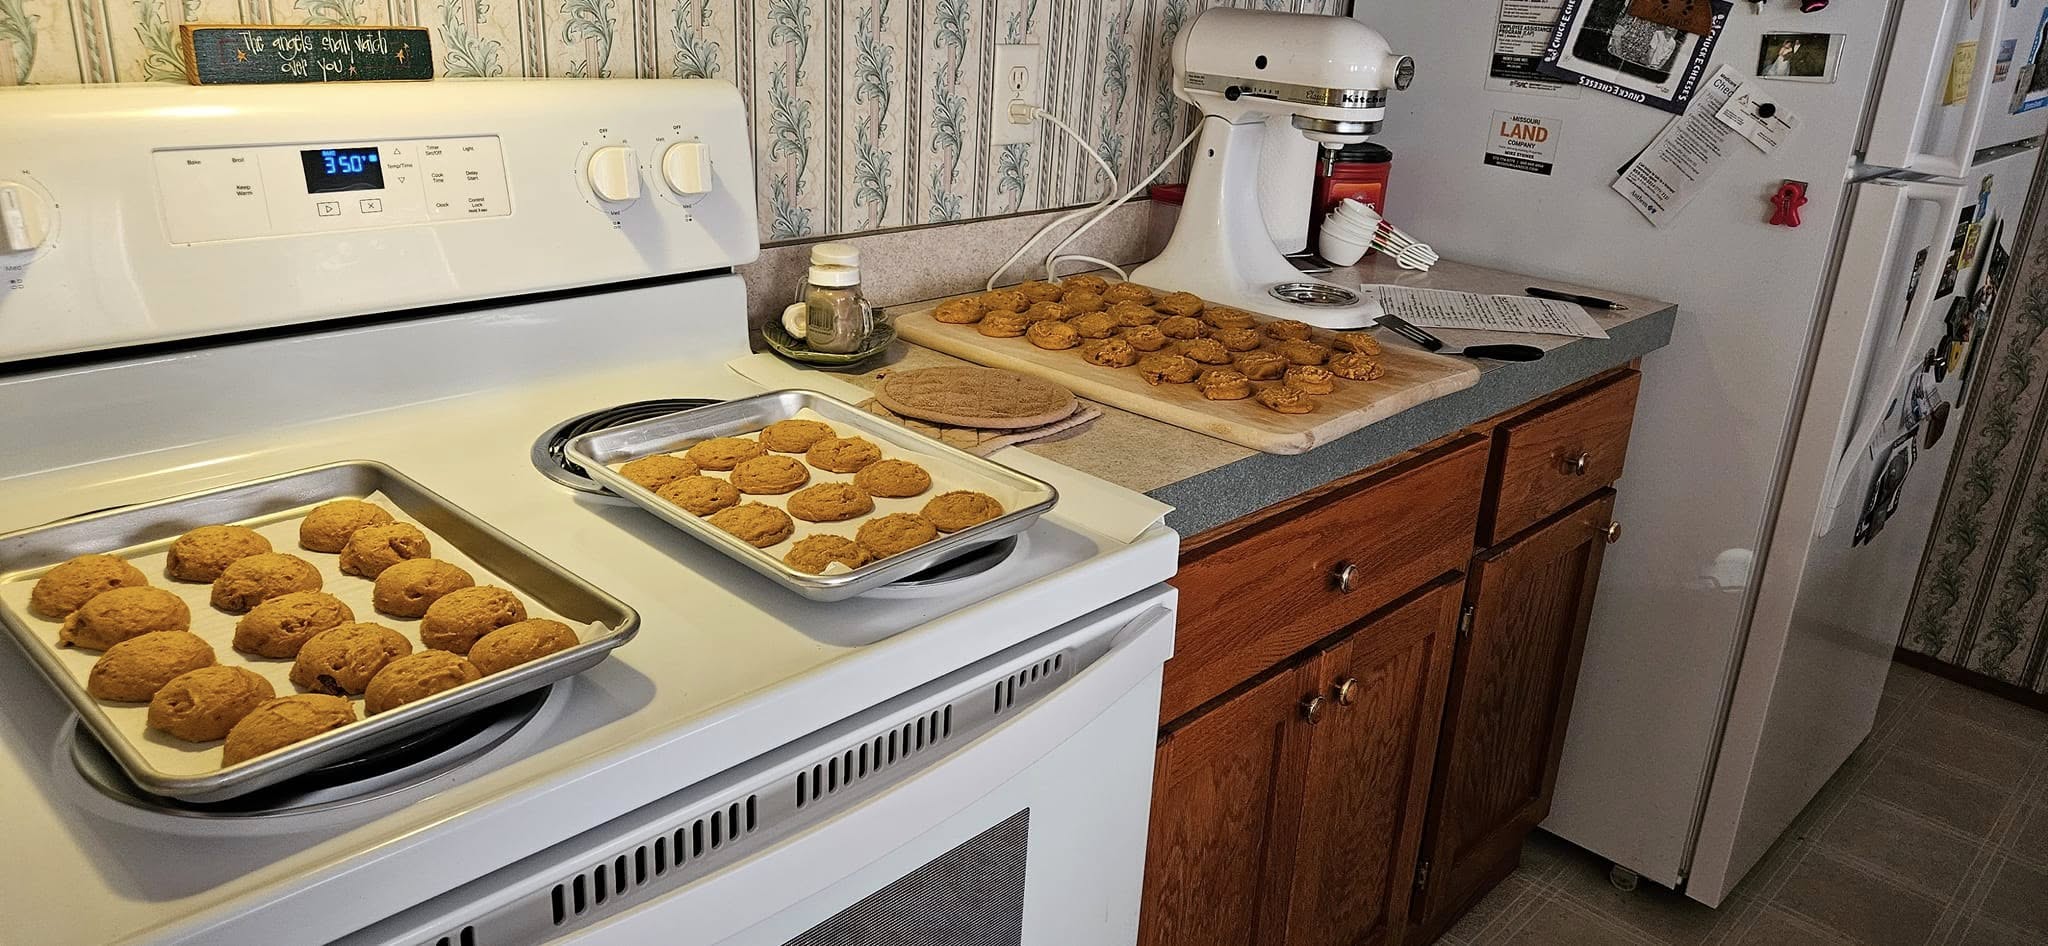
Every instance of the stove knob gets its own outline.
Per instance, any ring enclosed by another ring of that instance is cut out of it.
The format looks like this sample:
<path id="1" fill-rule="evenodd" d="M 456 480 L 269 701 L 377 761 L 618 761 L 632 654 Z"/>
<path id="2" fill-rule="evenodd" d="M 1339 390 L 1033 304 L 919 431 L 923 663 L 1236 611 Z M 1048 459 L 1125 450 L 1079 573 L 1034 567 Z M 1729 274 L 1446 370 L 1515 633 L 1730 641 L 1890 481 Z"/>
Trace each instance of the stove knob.
<path id="1" fill-rule="evenodd" d="M 712 166 L 709 148 L 701 142 L 687 141 L 674 144 L 665 150 L 661 163 L 661 172 L 664 182 L 687 204 L 692 204 L 713 191 Z"/>
<path id="2" fill-rule="evenodd" d="M 587 169 L 590 186 L 594 194 L 602 200 L 613 203 L 627 203 L 638 200 L 641 195 L 641 185 L 637 163 L 632 148 L 624 145 L 611 145 L 598 148 L 589 157 Z"/>
<path id="3" fill-rule="evenodd" d="M 41 247 L 48 235 L 47 211 L 39 195 L 24 185 L 12 182 L 0 181 L 0 254 L 29 253 Z"/>

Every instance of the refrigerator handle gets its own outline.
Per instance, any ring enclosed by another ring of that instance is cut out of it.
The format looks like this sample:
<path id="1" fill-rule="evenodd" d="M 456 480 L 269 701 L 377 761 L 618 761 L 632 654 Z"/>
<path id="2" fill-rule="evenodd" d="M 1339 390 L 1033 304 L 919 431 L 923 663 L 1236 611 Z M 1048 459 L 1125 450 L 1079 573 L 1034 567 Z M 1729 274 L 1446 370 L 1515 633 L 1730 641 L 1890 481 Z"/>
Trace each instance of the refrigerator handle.
<path id="1" fill-rule="evenodd" d="M 1874 165 L 1906 169 L 1943 177 L 1960 178 L 1966 175 L 1978 146 L 1980 126 L 1990 94 L 1993 70 L 2007 3 L 1987 3 L 1982 6 L 1976 56 L 1965 108 L 1968 112 L 1951 153 L 1921 152 L 1918 143 L 1927 126 L 1939 119 L 1940 108 L 1935 106 L 1944 95 L 1950 65 L 1958 38 L 1942 28 L 1957 6 L 1971 0 L 1914 1 L 1902 5 L 1899 23 L 1893 33 L 1894 55 L 1888 64 L 1866 148 L 1865 162 Z"/>
<path id="2" fill-rule="evenodd" d="M 1860 391 L 1866 394 L 1855 416 L 1853 434 L 1835 455 L 1820 523 L 1831 523 L 1858 466 L 1856 455 L 1868 449 L 1886 419 L 1889 399 L 1919 366 L 1919 352 L 1890 346 L 1872 346 L 1873 337 L 1887 325 L 1883 310 L 1897 244 L 1904 232 L 1905 211 L 1910 203 L 1932 203 L 1938 212 L 1939 230 L 1928 261 L 1935 269 L 1931 280 L 1925 273 L 1896 338 L 1909 344 L 1921 336 L 1934 311 L 1942 256 L 1952 244 L 1965 190 L 1960 185 L 1928 182 L 1875 181 L 1858 185 L 1857 203 L 1821 349 L 1814 381 L 1809 387 L 1809 405 L 1829 365 L 1855 364 L 1852 374 L 1840 388 L 1845 404 Z M 1858 346 L 1853 352 L 1842 352 L 1835 343 L 1837 328 L 1849 328 L 1837 320 L 1861 321 L 1860 331 L 1841 333 Z M 1866 239 L 1882 231 L 1878 252 L 1861 251 L 1859 234 Z M 1871 220 L 1871 231 L 1862 231 L 1866 204 L 1884 216 Z M 1899 360 L 1894 364 L 1863 360 L 1881 358 L 1888 350 Z M 1853 311 L 1843 312 L 1845 300 Z"/>

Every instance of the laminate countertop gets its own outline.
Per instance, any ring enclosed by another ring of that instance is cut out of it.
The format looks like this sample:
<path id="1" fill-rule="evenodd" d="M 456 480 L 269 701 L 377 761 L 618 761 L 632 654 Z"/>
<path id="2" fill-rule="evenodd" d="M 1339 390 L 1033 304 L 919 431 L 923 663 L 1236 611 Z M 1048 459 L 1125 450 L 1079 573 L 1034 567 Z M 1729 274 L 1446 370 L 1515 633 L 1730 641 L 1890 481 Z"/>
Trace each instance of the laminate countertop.
<path id="1" fill-rule="evenodd" d="M 1025 445 L 1021 448 L 1175 506 L 1166 524 L 1189 537 L 1372 466 L 1462 429 L 1644 356 L 1670 342 L 1678 306 L 1605 287 L 1581 286 L 1444 260 L 1426 274 L 1402 270 L 1373 258 L 1324 277 L 1343 285 L 1386 284 L 1487 293 L 1520 294 L 1531 284 L 1577 291 L 1627 304 L 1626 311 L 1594 312 L 1608 339 L 1572 339 L 1554 336 L 1437 331 L 1451 346 L 1510 341 L 1535 344 L 1548 350 L 1541 360 L 1523 363 L 1480 361 L 1482 376 L 1472 387 L 1431 400 L 1301 455 L 1266 454 L 1100 404 L 1104 416 L 1081 430 L 1057 439 Z M 884 371 L 963 363 L 957 358 L 901 342 L 880 362 L 865 363 L 858 372 L 834 372 L 845 380 L 871 388 Z M 1387 330 L 1377 332 L 1388 346 L 1410 344 Z"/>

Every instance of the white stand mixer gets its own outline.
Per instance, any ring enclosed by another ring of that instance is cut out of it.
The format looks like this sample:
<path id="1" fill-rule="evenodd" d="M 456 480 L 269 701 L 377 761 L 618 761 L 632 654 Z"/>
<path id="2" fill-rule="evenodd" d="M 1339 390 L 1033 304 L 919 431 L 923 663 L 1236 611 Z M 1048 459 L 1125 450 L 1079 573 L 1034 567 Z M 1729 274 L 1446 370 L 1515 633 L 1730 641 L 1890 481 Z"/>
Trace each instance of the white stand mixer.
<path id="1" fill-rule="evenodd" d="M 1204 120 L 1181 214 L 1169 244 L 1158 257 L 1131 272 L 1132 280 L 1164 289 L 1189 291 L 1216 303 L 1333 328 L 1370 326 L 1380 313 L 1377 303 L 1353 290 L 1306 276 L 1289 263 L 1276 245 L 1261 204 L 1261 190 L 1298 193 L 1301 206 L 1308 204 L 1315 147 L 1268 147 L 1268 135 L 1286 135 L 1288 126 L 1326 149 L 1366 141 L 1384 121 L 1387 90 L 1408 88 L 1413 78 L 1414 60 L 1394 53 L 1378 32 L 1350 18 L 1215 7 L 1202 12 L 1178 37 L 1173 52 L 1176 96 L 1201 110 Z M 1274 179 L 1285 187 L 1261 188 Z"/>

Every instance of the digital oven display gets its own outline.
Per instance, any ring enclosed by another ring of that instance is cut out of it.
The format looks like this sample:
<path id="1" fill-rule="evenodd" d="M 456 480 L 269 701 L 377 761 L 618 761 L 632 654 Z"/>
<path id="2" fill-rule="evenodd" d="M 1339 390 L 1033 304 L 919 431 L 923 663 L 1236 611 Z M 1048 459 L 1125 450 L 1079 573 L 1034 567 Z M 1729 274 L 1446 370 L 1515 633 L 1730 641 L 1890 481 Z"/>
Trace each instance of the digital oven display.
<path id="1" fill-rule="evenodd" d="M 344 191 L 381 190 L 384 185 L 378 148 L 373 147 L 301 150 L 301 154 L 308 192 L 314 194 Z"/>

